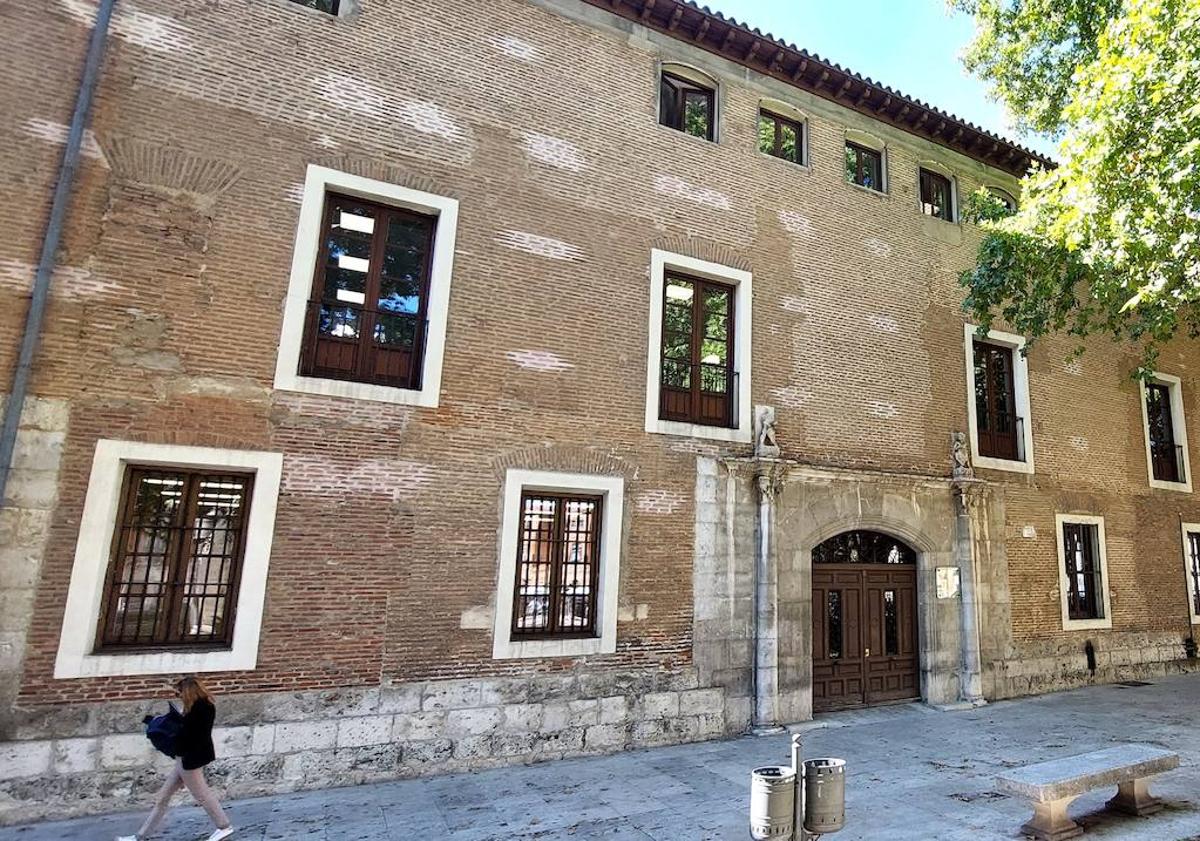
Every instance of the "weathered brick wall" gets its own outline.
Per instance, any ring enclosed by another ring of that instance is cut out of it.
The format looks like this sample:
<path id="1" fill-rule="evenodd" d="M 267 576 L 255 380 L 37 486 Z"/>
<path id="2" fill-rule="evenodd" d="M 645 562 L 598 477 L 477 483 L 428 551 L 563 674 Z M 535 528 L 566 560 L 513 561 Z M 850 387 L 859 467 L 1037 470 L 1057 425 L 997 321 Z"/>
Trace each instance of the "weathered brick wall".
<path id="1" fill-rule="evenodd" d="M 821 464 L 945 475 L 949 432 L 967 428 L 958 270 L 972 261 L 979 231 L 920 216 L 916 206 L 917 164 L 928 159 L 953 168 L 961 197 L 982 183 L 1013 187 L 1005 176 L 962 156 L 633 26 L 572 0 L 362 2 L 336 21 L 283 0 L 121 0 L 38 359 L 34 393 L 70 406 L 54 510 L 26 641 L 17 710 L 0 717 L 0 738 L 47 738 L 41 731 L 18 732 L 26 718 L 71 706 L 151 698 L 160 677 L 53 680 L 52 672 L 92 450 L 99 437 L 283 451 L 284 473 L 257 670 L 211 676 L 225 698 L 476 678 L 578 679 L 601 670 L 685 676 L 691 667 L 696 455 L 739 450 L 643 433 L 650 249 L 658 246 L 754 271 L 753 402 L 776 405 L 785 455 Z M 305 166 L 313 162 L 458 198 L 461 207 L 440 406 L 422 409 L 276 392 L 271 387 Z M 1115 630 L 1096 639 L 1146 640 L 1165 663 L 1187 624 L 1176 518 L 1200 519 L 1191 496 L 1147 489 L 1140 409 L 1127 355 L 1096 342 L 1079 363 L 1066 364 L 1067 343 L 1050 340 L 1030 355 L 1037 475 L 986 474 L 1006 487 L 1005 543 L 1013 603 L 1013 662 L 1083 642 L 1060 631 L 1053 515 L 1067 509 L 1107 516 Z M 582 663 L 490 659 L 502 469 L 511 465 L 622 474 L 628 497 L 617 652 Z M 0 181 L 9 211 L 0 248 L 0 372 L 8 382 L 92 7 L 82 0 L 0 5 L 0 63 L 17 82 L 0 91 Z M 707 143 L 656 125 L 656 61 L 689 60 L 722 80 L 720 144 Z M 757 153 L 754 118 L 762 96 L 790 101 L 809 115 L 812 166 L 803 169 Z M 841 146 L 846 127 L 872 131 L 889 143 L 890 196 L 880 197 L 844 184 Z M 1166 351 L 1161 367 L 1183 377 L 1189 419 L 1197 416 L 1194 350 L 1182 342 Z M 1046 687 L 1004 683 L 1006 694 Z"/>

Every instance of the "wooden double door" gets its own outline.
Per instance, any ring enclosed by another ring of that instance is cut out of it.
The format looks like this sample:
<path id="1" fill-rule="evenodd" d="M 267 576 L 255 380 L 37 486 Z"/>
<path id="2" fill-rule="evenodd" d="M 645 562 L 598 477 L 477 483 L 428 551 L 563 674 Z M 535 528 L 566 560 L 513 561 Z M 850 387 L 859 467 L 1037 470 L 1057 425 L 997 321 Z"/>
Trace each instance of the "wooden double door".
<path id="1" fill-rule="evenodd" d="M 918 699 L 920 694 L 915 564 L 813 564 L 813 708 L 816 712 Z"/>

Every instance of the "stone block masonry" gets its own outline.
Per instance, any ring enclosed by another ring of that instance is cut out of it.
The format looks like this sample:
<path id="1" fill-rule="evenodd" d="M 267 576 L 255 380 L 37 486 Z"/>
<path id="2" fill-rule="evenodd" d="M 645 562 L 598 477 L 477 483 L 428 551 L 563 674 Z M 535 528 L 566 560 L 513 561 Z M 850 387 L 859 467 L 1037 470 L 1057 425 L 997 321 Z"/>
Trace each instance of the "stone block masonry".
<path id="1" fill-rule="evenodd" d="M 218 760 L 210 769 L 209 778 L 223 795 L 236 797 L 485 768 L 717 738 L 744 732 L 749 708 L 731 704 L 722 688 L 696 688 L 695 672 L 613 673 L 589 673 L 586 687 L 560 676 L 524 679 L 440 681 L 370 689 L 222 696 L 218 701 L 219 726 L 213 731 Z M 0 742 L 0 825 L 111 810 L 114 796 L 129 804 L 147 803 L 169 763 L 140 732 L 140 716 L 162 702 L 125 701 L 83 706 L 74 720 L 28 714 L 15 722 L 19 740 Z M 625 695 L 631 681 L 652 691 Z"/>

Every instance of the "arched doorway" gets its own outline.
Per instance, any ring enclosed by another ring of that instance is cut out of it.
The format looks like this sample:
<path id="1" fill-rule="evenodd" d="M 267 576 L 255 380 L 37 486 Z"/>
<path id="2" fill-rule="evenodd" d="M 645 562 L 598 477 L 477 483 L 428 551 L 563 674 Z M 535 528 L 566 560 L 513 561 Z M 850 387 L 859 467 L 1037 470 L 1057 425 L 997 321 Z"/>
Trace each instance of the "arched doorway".
<path id="1" fill-rule="evenodd" d="M 920 697 L 919 650 L 917 622 L 917 554 L 910 546 L 892 536 L 874 531 L 858 530 L 841 533 L 817 545 L 812 552 L 813 634 L 813 708 L 815 712 L 916 699 Z"/>

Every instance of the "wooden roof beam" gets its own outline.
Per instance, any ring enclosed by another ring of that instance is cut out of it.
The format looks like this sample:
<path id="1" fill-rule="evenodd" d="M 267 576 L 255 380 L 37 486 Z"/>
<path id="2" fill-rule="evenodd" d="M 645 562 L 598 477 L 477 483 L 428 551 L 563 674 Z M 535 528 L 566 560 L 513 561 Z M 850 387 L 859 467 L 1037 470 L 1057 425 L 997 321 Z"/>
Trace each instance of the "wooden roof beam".
<path id="1" fill-rule="evenodd" d="M 755 38 L 752 42 L 750 47 L 746 54 L 743 57 L 743 62 L 751 62 L 756 55 L 762 43 L 761 39 Z"/>
<path id="2" fill-rule="evenodd" d="M 793 72 L 792 72 L 791 77 L 793 81 L 798 81 L 803 75 L 808 65 L 808 59 L 805 58 L 800 60 Z"/>
<path id="3" fill-rule="evenodd" d="M 667 27 L 668 31 L 673 32 L 677 27 L 682 17 L 684 9 L 683 5 L 676 6 L 669 20 Z"/>
<path id="4" fill-rule="evenodd" d="M 721 52 L 726 52 L 733 42 L 737 34 L 736 27 L 730 26 L 726 29 L 726 33 L 720 48 Z"/>
<path id="5" fill-rule="evenodd" d="M 835 100 L 847 93 L 852 84 L 852 79 L 847 76 L 835 94 Z"/>
<path id="6" fill-rule="evenodd" d="M 890 94 L 885 96 L 881 103 L 875 107 L 876 114 L 885 111 L 891 104 L 893 100 L 892 96 Z"/>
<path id="7" fill-rule="evenodd" d="M 643 22 L 649 19 L 656 4 L 656 0 L 645 0 L 645 4 L 642 9 L 640 17 Z"/>
<path id="8" fill-rule="evenodd" d="M 699 42 L 703 42 L 707 34 L 711 24 L 711 19 L 707 16 L 702 19 L 701 23 L 696 32 L 693 36 L 693 40 Z"/>
<path id="9" fill-rule="evenodd" d="M 776 73 L 780 72 L 782 67 L 781 63 L 787 52 L 781 48 L 776 51 L 776 52 L 769 63 L 769 72 Z"/>
<path id="10" fill-rule="evenodd" d="M 857 108 L 862 106 L 864 102 L 871 98 L 874 92 L 870 86 L 865 86 L 855 102 L 855 107 Z"/>

